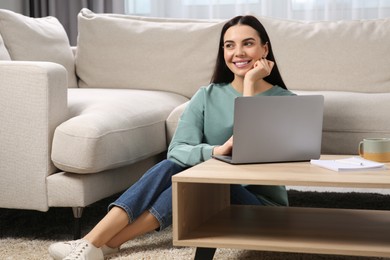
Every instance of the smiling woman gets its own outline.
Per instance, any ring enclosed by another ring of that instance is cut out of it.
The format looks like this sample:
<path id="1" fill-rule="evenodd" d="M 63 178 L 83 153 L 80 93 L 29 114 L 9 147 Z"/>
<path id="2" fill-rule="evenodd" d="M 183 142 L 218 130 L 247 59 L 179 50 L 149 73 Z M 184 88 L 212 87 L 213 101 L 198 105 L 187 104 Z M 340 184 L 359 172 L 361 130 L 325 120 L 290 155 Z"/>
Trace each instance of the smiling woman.
<path id="1" fill-rule="evenodd" d="M 238 86 L 242 85 L 238 82 L 247 77 L 247 84 L 253 81 L 254 82 L 269 76 L 274 65 L 274 62 L 265 59 L 268 53 L 268 42 L 263 43 L 257 31 L 247 25 L 239 25 L 228 29 L 225 34 L 223 46 L 224 50 L 224 58 L 228 67 L 236 76 L 232 83 L 233 86 L 241 92 L 244 91 Z M 253 87 L 243 92 L 246 95 L 251 96 L 257 92 L 262 92 L 273 87 L 270 83 L 260 80 L 258 85 Z M 247 74 L 253 68 L 260 72 L 256 75 L 251 73 Z"/>
<path id="2" fill-rule="evenodd" d="M 286 89 L 278 71 L 273 57 L 270 39 L 260 21 L 255 16 L 237 16 L 224 23 L 219 36 L 220 40 L 215 42 L 219 50 L 213 76 L 209 85 L 200 87 L 192 97 L 178 121 L 178 125 L 168 148 L 167 157 L 145 172 L 140 179 L 127 189 L 117 200 L 110 204 L 108 213 L 104 217 L 83 239 L 52 244 L 49 248 L 50 255 L 55 259 L 76 259 L 80 256 L 90 259 L 102 259 L 107 255 L 117 251 L 122 244 L 139 236 L 156 230 L 161 231 L 172 225 L 172 176 L 184 170 L 208 160 L 214 155 L 231 155 L 233 144 L 233 112 L 235 98 L 242 96 L 290 96 L 295 94 Z M 252 185 L 248 188 L 240 185 L 230 185 L 231 194 L 230 199 L 232 204 L 261 206 L 268 205 L 288 205 L 287 194 L 285 186 L 277 186 L 267 187 Z M 224 45 L 231 47 L 225 50 Z M 214 81 L 219 77 L 219 82 Z M 279 78 L 280 82 L 274 80 Z"/>
<path id="3" fill-rule="evenodd" d="M 250 96 L 264 91 L 270 89 L 274 84 L 286 89 L 286 85 L 283 81 L 277 66 L 275 60 L 270 39 L 263 25 L 253 16 L 237 16 L 226 23 L 221 33 L 220 44 L 221 47 L 217 55 L 217 63 L 212 80 L 213 83 L 226 83 L 231 82 L 232 86 L 238 91 L 242 93 L 246 96 Z M 244 84 L 249 87 L 243 88 Z"/>

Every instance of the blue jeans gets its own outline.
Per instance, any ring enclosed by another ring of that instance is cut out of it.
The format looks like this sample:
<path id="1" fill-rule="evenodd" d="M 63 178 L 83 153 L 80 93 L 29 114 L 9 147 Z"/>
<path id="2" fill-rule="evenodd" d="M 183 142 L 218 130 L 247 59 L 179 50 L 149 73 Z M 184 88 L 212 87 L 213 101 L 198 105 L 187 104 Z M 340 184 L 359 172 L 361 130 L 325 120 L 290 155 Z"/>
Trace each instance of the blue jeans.
<path id="1" fill-rule="evenodd" d="M 127 214 L 129 219 L 129 223 L 131 223 L 140 216 L 143 212 L 148 211 L 157 219 L 160 224 L 160 231 L 164 229 L 172 224 L 172 184 L 171 180 L 172 176 L 186 169 L 175 163 L 169 160 L 163 160 L 150 169 L 135 183 L 129 188 L 114 202 L 109 205 L 109 210 L 115 206 L 122 208 Z M 231 185 L 231 200 L 232 204 L 259 205 L 263 204 L 253 194 L 240 185 Z"/>

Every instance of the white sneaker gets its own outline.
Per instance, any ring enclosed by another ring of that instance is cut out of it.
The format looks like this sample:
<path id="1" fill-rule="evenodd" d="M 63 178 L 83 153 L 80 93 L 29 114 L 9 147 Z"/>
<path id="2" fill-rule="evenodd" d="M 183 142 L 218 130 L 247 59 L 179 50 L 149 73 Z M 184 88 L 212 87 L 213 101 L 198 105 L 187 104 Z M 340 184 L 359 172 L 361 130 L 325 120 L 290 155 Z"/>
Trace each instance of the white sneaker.
<path id="1" fill-rule="evenodd" d="M 85 240 L 82 239 L 77 241 L 80 241 L 67 257 L 64 258 L 64 260 L 104 260 L 104 256 L 102 251 L 101 249 L 96 247 L 91 243 Z"/>
<path id="2" fill-rule="evenodd" d="M 51 245 L 50 246 L 48 250 L 51 257 L 55 260 L 61 260 L 68 256 L 72 251 L 73 249 L 77 247 L 78 244 L 84 242 L 84 240 L 80 239 L 76 240 L 64 242 L 58 242 Z M 108 256 L 119 252 L 119 248 L 112 248 L 105 245 L 101 247 L 104 256 Z"/>

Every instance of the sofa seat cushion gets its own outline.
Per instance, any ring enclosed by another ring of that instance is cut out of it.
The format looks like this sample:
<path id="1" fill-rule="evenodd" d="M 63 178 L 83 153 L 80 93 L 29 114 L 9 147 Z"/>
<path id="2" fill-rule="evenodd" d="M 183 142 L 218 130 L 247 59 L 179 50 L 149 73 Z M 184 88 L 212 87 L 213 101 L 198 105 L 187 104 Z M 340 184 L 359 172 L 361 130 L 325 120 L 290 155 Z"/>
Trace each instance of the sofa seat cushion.
<path id="1" fill-rule="evenodd" d="M 167 147 L 165 126 L 165 122 L 172 109 L 189 100 L 186 97 L 168 92 L 127 89 L 69 89 L 68 95 L 69 119 L 57 127 L 54 134 L 52 152 L 52 160 L 56 167 L 64 171 L 79 173 L 93 173 L 130 164 L 159 153 L 165 151 Z"/>
<path id="2" fill-rule="evenodd" d="M 186 102 L 177 107 L 171 112 L 166 121 L 167 138 L 167 142 L 170 143 L 177 128 L 180 117 L 184 111 L 189 101 Z"/>
<path id="3" fill-rule="evenodd" d="M 379 137 L 390 137 L 390 126 L 386 118 L 388 118 L 388 104 L 390 104 L 390 93 L 363 93 L 351 92 L 329 91 L 293 91 L 299 95 L 319 94 L 324 96 L 325 100 L 322 145 L 322 153 L 327 154 L 357 154 L 359 142 L 364 138 Z"/>

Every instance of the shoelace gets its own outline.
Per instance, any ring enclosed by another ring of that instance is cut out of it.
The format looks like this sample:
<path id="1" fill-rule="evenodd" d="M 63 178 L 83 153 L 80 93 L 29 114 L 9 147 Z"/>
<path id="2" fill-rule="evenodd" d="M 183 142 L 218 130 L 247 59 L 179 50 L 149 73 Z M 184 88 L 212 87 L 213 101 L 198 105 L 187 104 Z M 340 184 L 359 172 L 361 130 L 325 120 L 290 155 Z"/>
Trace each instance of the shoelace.
<path id="1" fill-rule="evenodd" d="M 64 242 L 64 244 L 69 244 L 71 249 L 70 252 L 72 252 L 81 242 L 77 240 L 78 241 L 74 241 Z"/>
<path id="2" fill-rule="evenodd" d="M 89 246 L 88 243 L 82 242 L 78 242 L 80 243 L 73 243 L 71 253 L 63 260 L 67 260 L 80 259 L 84 250 Z"/>

